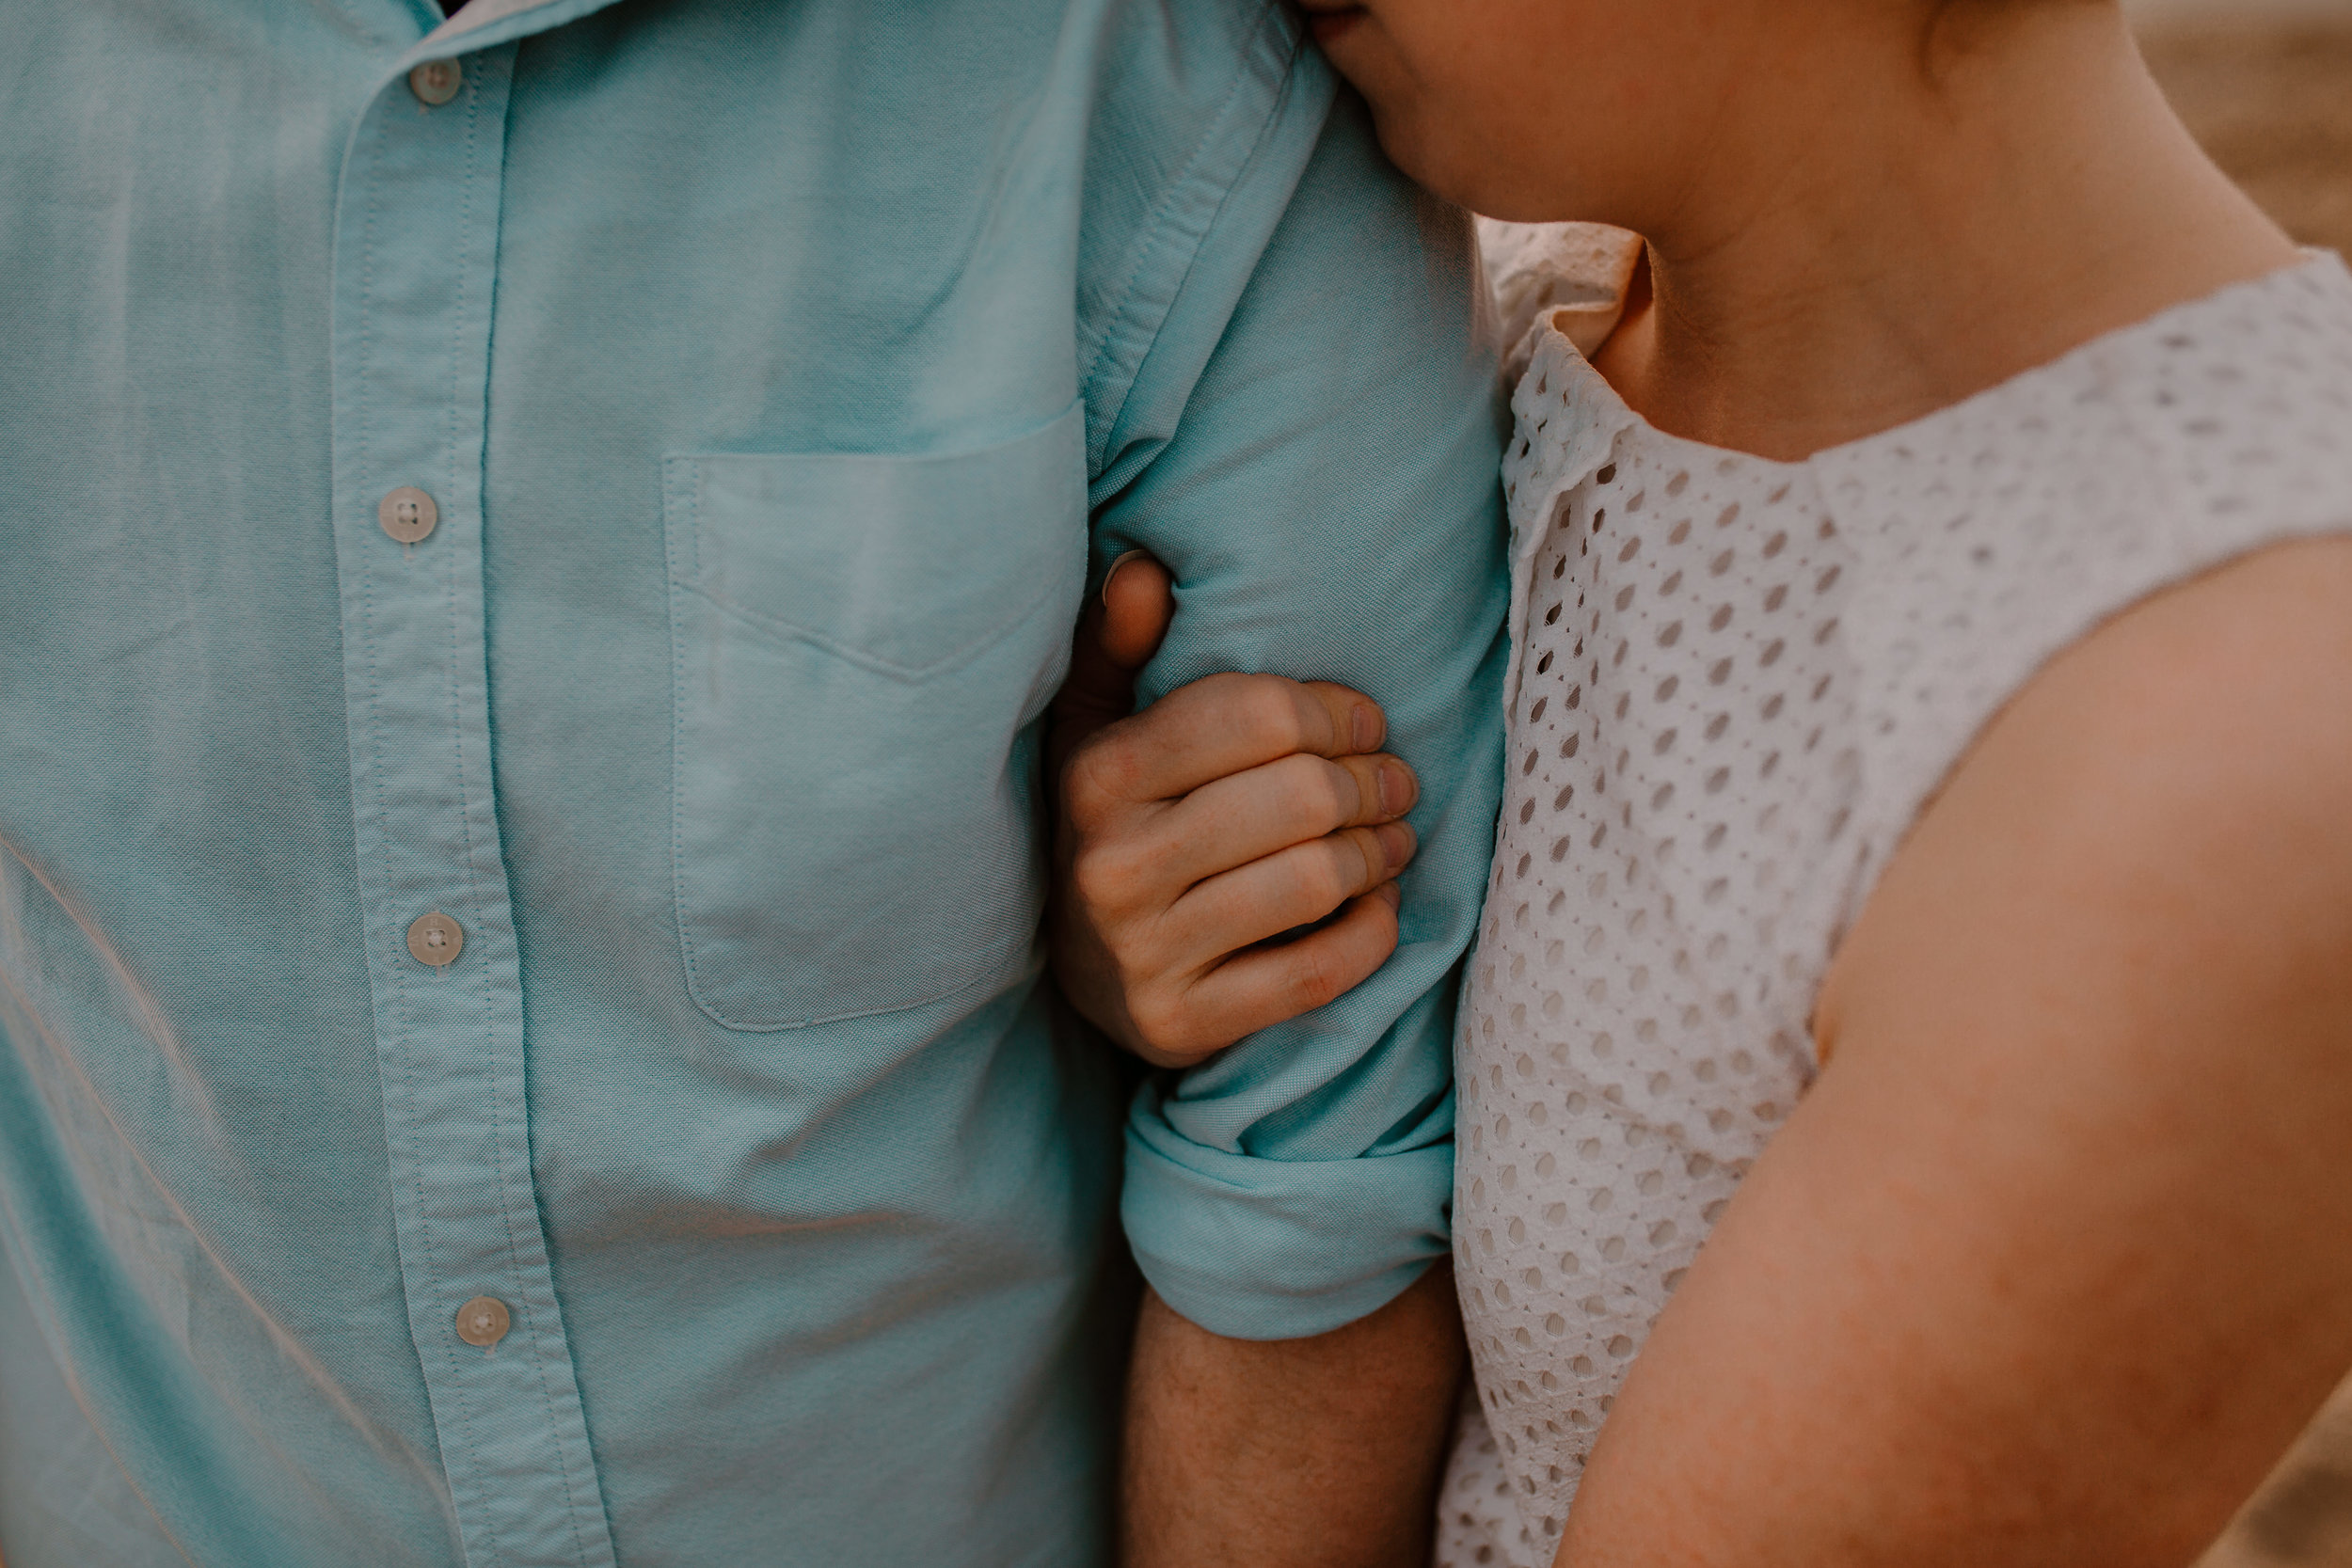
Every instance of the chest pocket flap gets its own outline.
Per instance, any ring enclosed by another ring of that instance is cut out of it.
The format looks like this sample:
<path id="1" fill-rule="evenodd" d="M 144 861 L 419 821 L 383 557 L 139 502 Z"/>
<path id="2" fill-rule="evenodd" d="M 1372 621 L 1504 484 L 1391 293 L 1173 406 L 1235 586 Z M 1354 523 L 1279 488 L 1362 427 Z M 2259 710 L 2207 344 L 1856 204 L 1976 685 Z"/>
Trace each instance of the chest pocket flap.
<path id="1" fill-rule="evenodd" d="M 1084 411 L 1076 406 L 1045 427 L 996 446 L 943 455 L 732 454 L 671 456 L 664 468 L 675 690 L 674 844 L 678 924 L 690 990 L 707 1013 L 733 1029 L 774 1030 L 919 1005 L 1027 971 L 1041 907 L 1042 871 L 1037 819 L 1038 716 L 1062 675 L 1086 566 Z"/>

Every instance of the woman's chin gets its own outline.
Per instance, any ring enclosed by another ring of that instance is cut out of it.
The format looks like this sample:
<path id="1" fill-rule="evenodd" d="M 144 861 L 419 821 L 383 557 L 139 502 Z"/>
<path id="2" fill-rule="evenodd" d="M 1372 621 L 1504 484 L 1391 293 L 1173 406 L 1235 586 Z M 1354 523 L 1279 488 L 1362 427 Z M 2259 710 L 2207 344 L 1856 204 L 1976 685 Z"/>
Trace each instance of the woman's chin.
<path id="1" fill-rule="evenodd" d="M 1373 106 L 1375 132 L 1384 152 L 1402 172 L 1426 190 L 1451 203 L 1482 214 L 1491 214 L 1489 203 L 1507 198 L 1507 193 L 1495 188 L 1490 176 L 1491 166 L 1479 158 L 1473 150 L 1448 145 L 1446 138 L 1424 136 L 1412 119 L 1382 113 L 1376 102 Z"/>

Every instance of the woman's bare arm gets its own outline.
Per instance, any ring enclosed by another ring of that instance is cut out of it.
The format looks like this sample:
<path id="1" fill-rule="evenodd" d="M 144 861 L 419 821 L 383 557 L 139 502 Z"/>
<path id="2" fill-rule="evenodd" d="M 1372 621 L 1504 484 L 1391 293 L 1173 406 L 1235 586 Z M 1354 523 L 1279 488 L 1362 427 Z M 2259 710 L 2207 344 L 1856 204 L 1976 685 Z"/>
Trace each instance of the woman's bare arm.
<path id="1" fill-rule="evenodd" d="M 2270 550 L 2136 609 L 2053 663 L 1987 732 L 1900 851 L 1834 965 L 1816 1026 L 1830 1066 L 1755 1169 L 1656 1328 L 1609 1418 L 1569 1521 L 1559 1562 L 1581 1568 L 1894 1568 L 2184 1565 L 2216 1533 L 2352 1361 L 2352 540 Z"/>

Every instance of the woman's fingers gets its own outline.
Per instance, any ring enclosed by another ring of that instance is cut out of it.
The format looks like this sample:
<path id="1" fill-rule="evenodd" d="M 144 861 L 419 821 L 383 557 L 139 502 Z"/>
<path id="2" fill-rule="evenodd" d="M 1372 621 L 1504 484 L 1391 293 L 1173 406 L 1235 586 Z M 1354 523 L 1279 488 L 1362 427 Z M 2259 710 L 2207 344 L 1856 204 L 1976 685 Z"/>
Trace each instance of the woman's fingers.
<path id="1" fill-rule="evenodd" d="M 1237 774 L 1212 781 L 1167 809 L 1141 831 L 1138 846 L 1173 896 L 1209 878 L 1345 828 L 1375 826 L 1403 816 L 1418 800 L 1418 778 L 1401 759 L 1386 754 L 1330 758 L 1296 753 Z"/>
<path id="2" fill-rule="evenodd" d="M 1297 753 L 1206 784 L 1178 801 L 1131 810 L 1122 821 L 1102 823 L 1073 856 L 1074 889 L 1089 907 L 1104 913 L 1168 910 L 1200 882 L 1350 827 L 1373 827 L 1392 821 L 1410 809 L 1418 798 L 1418 779 L 1401 759 L 1383 754 L 1329 758 Z M 1225 951 L 1257 938 L 1227 943 Z"/>
<path id="3" fill-rule="evenodd" d="M 1165 566 L 1143 551 L 1130 551 L 1112 566 L 1098 600 L 1085 605 L 1073 639 L 1070 668 L 1052 704 L 1047 744 L 1048 766 L 1059 779 L 1063 763 L 1083 741 L 1134 713 L 1135 676 L 1156 651 L 1171 625 L 1175 608 L 1172 578 Z"/>
<path id="4" fill-rule="evenodd" d="M 1080 827 L 1149 804 L 1178 799 L 1217 779 L 1300 752 L 1328 758 L 1375 751 L 1385 736 L 1385 715 L 1369 697 L 1331 683 L 1293 681 L 1279 676 L 1234 673 L 1210 676 L 1171 692 L 1143 712 L 1103 730 L 1073 756 L 1063 778 L 1066 808 Z"/>
<path id="5" fill-rule="evenodd" d="M 1320 1005 L 1375 971 L 1395 943 L 1393 879 L 1416 849 L 1414 832 L 1399 819 L 1417 800 L 1419 781 L 1400 759 L 1379 753 L 1387 721 L 1375 703 L 1344 686 L 1232 673 L 1200 680 L 1085 738 L 1058 768 L 1061 793 L 1050 929 L 1057 975 L 1078 1009 L 1138 1054 L 1162 1066 L 1189 1066 L 1246 1034 Z M 1164 576 L 1136 585 L 1137 623 L 1155 633 L 1161 617 L 1149 599 L 1167 590 Z M 1123 670 L 1123 654 L 1098 632 L 1102 662 Z M 1259 944 L 1326 920 L 1341 916 L 1309 934 L 1257 951 Z"/>
<path id="6" fill-rule="evenodd" d="M 1289 942 L 1255 947 L 1235 955 L 1195 981 L 1184 1002 L 1198 1022 L 1203 1038 L 1195 1060 L 1245 1037 L 1326 1005 L 1371 977 L 1394 951 L 1399 936 L 1397 888 L 1392 881 L 1349 900 L 1339 916 L 1322 928 Z"/>
<path id="7" fill-rule="evenodd" d="M 1288 847 L 1207 879 L 1178 900 L 1158 924 L 1172 967 L 1180 973 L 1203 971 L 1226 957 L 1326 918 L 1345 902 L 1393 879 L 1410 861 L 1418 844 L 1410 825 L 1400 821 L 1369 828 L 1351 828 Z"/>

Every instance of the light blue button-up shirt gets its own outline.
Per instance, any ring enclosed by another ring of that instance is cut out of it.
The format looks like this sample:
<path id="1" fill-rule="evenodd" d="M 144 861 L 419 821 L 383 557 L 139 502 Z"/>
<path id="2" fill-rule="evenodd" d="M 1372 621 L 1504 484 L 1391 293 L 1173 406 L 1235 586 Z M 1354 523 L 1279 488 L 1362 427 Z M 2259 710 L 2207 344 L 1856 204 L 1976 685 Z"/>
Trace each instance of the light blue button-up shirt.
<path id="1" fill-rule="evenodd" d="M 1269 1338 L 1327 1330 L 1384 1303 L 1446 1245 L 1451 974 L 1473 927 L 1495 810 L 1500 574 L 1491 356 L 1478 341 L 1466 228 L 1380 163 L 1363 118 L 1266 0 L 483 0 L 448 24 L 422 0 L 80 0 L 11 8 L 0 95 L 0 1546 L 10 1565 L 1021 1564 L 1099 1560 L 1122 1297 L 1118 1221 L 1161 1292 L 1216 1331 Z M 1040 724 L 1088 581 L 1134 545 L 1171 563 L 1184 601 L 1153 689 L 1228 667 L 1350 679 L 1382 699 L 1426 786 L 1398 958 L 1360 991 L 1132 1101 L 1106 1053 L 1058 1016 L 1040 980 Z M 457 939 L 411 950 L 412 924 L 437 912 Z"/>

